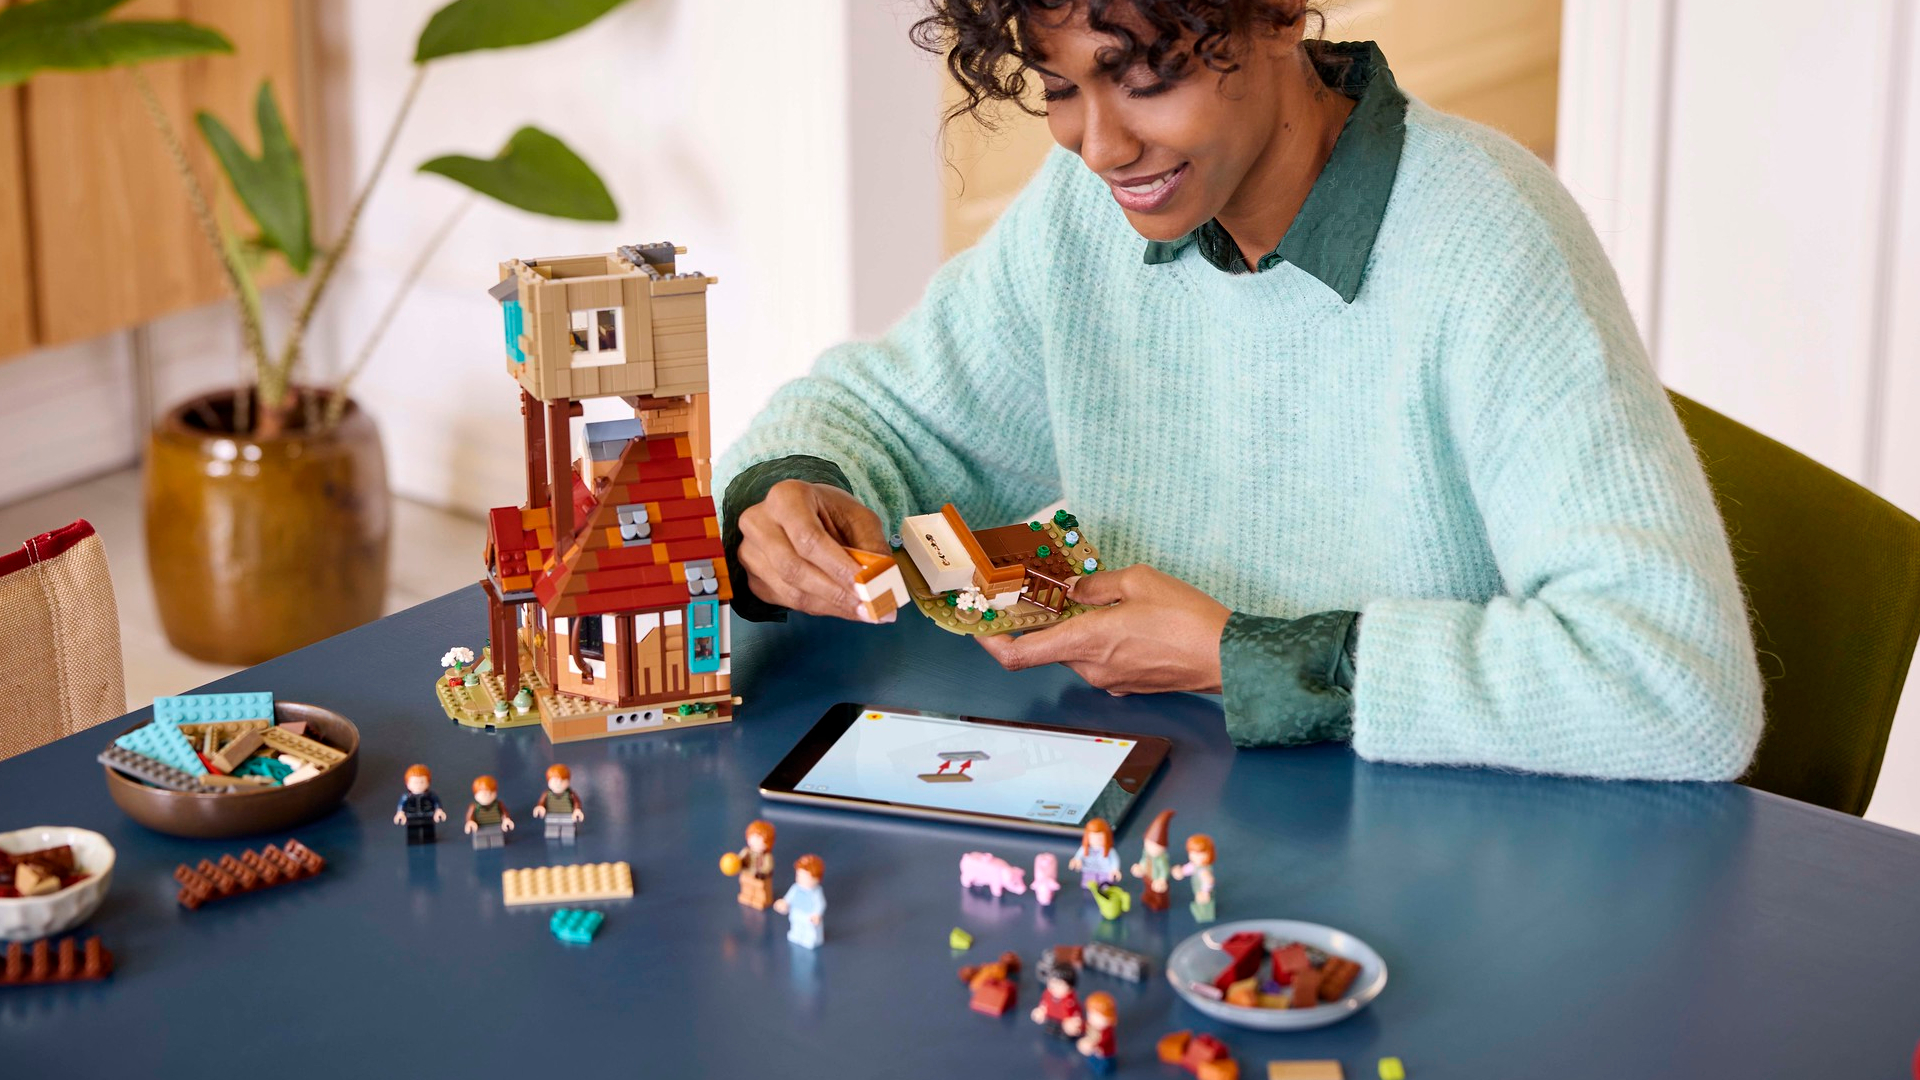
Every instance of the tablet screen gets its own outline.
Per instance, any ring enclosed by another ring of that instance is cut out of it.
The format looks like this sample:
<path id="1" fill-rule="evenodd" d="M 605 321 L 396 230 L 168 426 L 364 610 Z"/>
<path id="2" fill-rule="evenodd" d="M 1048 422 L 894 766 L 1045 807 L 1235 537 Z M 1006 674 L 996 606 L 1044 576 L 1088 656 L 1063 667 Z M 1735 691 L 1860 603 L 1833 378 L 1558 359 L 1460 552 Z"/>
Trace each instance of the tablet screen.
<path id="1" fill-rule="evenodd" d="M 1102 795 L 1136 744 L 1133 739 L 1060 731 L 972 723 L 960 718 L 865 708 L 793 787 L 799 792 L 1017 818 L 1040 823 L 1077 824 Z"/>

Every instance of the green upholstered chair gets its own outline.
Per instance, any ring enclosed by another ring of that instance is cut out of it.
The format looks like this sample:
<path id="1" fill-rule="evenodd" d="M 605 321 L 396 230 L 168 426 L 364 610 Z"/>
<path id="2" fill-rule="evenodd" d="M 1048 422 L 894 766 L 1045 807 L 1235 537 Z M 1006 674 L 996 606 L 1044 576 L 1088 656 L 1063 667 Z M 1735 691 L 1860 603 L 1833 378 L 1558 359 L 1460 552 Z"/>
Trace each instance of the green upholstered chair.
<path id="1" fill-rule="evenodd" d="M 1920 628 L 1920 521 L 1832 470 L 1700 404 L 1673 393 L 1674 405 L 1700 456 L 1723 516 L 1749 608 L 1766 689 L 1766 731 L 1744 784 L 1855 815 L 1863 814 L 1871 798 Z"/>

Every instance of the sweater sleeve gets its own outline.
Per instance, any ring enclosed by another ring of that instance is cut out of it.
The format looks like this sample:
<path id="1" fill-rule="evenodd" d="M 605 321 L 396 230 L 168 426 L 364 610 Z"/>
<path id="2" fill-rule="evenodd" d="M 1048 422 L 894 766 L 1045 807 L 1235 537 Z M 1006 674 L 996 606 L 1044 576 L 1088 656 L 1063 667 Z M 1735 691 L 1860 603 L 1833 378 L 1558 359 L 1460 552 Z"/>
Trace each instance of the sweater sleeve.
<path id="1" fill-rule="evenodd" d="M 933 278 L 919 304 L 878 341 L 841 344 L 821 355 L 809 374 L 783 386 L 720 461 L 714 489 L 759 463 L 803 455 L 839 466 L 853 495 L 878 513 L 890 532 L 908 514 L 930 512 L 951 501 L 972 520 L 1014 519 L 1058 498 L 1059 485 L 1041 358 L 1049 293 L 1045 279 L 1046 254 L 1062 241 L 1050 235 L 1049 208 L 1062 169 L 1079 167 L 1071 156 L 1057 151 L 979 243 L 949 260 Z M 746 508 L 728 505 L 730 516 Z"/>
<path id="2" fill-rule="evenodd" d="M 1353 745 L 1364 757 L 1397 762 L 1485 765 L 1612 778 L 1729 780 L 1746 770 L 1762 729 L 1762 690 L 1743 599 L 1722 525 L 1702 469 L 1646 357 L 1612 271 L 1585 221 L 1557 188 L 1547 195 L 1563 201 L 1517 216 L 1507 243 L 1468 287 L 1478 298 L 1453 305 L 1439 348 L 1438 382 L 1453 452 L 1481 515 L 1506 590 L 1485 603 L 1415 597 L 1378 599 L 1364 606 L 1355 683 Z"/>

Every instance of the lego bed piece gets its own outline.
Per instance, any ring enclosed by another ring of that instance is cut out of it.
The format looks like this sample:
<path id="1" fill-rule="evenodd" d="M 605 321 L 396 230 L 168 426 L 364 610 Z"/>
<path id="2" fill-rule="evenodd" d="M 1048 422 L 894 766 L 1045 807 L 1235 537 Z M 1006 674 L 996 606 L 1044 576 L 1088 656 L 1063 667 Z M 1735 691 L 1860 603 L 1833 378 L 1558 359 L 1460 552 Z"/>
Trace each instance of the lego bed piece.
<path id="1" fill-rule="evenodd" d="M 1062 509 L 1053 518 L 972 531 L 949 503 L 940 513 L 911 517 L 902 523 L 901 544 L 893 553 L 908 595 L 922 613 L 949 632 L 977 636 L 1031 630 L 1054 624 L 1087 609 L 1069 599 L 1070 582 L 1102 567 L 1098 551 L 1085 536 L 1077 519 Z"/>
<path id="2" fill-rule="evenodd" d="M 515 869 L 502 872 L 503 902 L 509 907 L 631 898 L 634 891 L 630 864 L 623 861 L 614 863 L 574 864 Z"/>

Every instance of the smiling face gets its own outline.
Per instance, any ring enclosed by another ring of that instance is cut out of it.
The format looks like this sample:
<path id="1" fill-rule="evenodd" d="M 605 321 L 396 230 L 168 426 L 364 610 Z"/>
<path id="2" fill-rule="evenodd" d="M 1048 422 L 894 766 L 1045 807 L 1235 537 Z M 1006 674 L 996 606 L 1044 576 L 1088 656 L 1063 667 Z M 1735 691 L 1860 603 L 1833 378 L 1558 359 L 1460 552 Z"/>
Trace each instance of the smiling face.
<path id="1" fill-rule="evenodd" d="M 1187 234 L 1228 207 L 1277 140 L 1290 107 L 1296 109 L 1314 93 L 1310 66 L 1300 46 L 1304 22 L 1288 27 L 1259 26 L 1235 44 L 1232 59 L 1240 68 L 1224 76 L 1189 58 L 1177 80 L 1164 80 L 1142 59 L 1128 65 L 1116 37 L 1092 29 L 1083 4 L 1058 13 L 1037 15 L 1025 30 L 1046 100 L 1047 120 L 1052 136 L 1105 181 L 1133 227 L 1147 239 L 1171 241 Z M 1131 6 L 1113 4 L 1106 19 L 1131 31 L 1137 41 L 1152 42 L 1158 34 Z M 1173 51 L 1191 50 L 1195 36 L 1190 32 Z"/>

